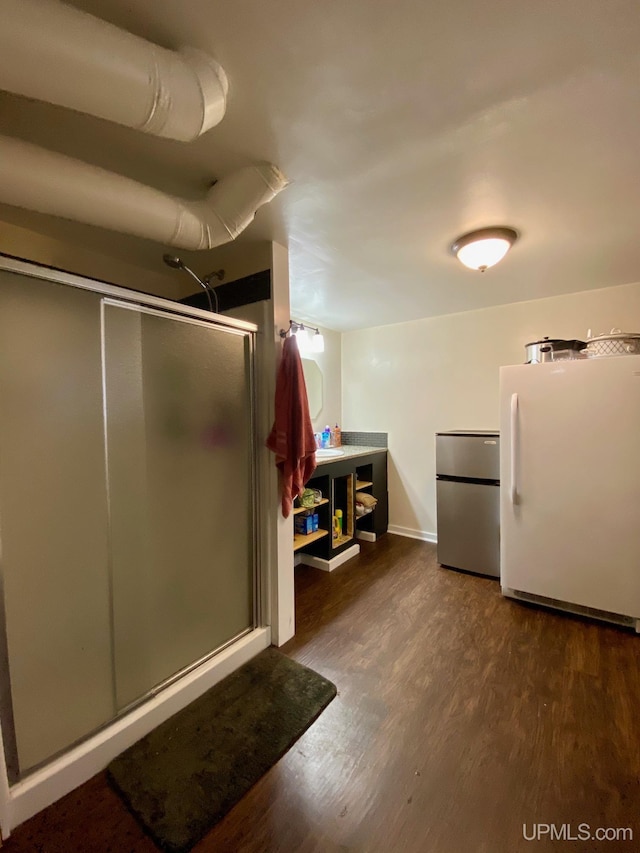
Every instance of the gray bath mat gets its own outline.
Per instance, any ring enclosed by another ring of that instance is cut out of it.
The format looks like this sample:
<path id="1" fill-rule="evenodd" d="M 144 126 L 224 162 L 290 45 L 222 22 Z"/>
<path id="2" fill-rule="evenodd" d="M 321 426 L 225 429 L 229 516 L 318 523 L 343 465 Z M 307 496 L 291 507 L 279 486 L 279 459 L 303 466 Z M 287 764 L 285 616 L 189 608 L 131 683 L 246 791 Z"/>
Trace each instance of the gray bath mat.
<path id="1" fill-rule="evenodd" d="M 273 649 L 267 649 L 160 726 L 113 761 L 108 768 L 109 779 L 145 830 L 162 849 L 176 853 L 185 853 L 225 814 L 296 741 L 336 695 L 336 688 L 331 682 Z"/>

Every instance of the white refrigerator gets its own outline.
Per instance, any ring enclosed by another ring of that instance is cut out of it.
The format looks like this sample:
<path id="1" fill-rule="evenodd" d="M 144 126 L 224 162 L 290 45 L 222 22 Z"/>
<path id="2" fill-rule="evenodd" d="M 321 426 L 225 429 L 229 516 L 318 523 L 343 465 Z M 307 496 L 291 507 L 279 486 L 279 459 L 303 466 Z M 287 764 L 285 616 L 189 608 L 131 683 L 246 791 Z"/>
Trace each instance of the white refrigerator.
<path id="1" fill-rule="evenodd" d="M 640 354 L 503 367 L 500 371 L 501 490 L 500 501 L 501 543 L 501 587 L 505 595 L 626 625 L 640 631 Z"/>

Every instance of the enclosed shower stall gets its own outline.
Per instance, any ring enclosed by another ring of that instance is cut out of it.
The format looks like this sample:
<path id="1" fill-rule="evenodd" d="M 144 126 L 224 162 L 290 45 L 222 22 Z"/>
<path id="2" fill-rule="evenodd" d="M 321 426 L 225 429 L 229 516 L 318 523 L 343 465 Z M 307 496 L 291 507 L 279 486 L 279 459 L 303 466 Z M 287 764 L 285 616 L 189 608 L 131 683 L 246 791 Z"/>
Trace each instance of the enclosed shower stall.
<path id="1" fill-rule="evenodd" d="M 261 625 L 256 540 L 256 503 L 253 368 L 255 326 L 163 300 L 0 257 L 0 530 L 2 589 L 0 639 L 0 712 L 8 785 L 15 785 L 138 707 Z"/>

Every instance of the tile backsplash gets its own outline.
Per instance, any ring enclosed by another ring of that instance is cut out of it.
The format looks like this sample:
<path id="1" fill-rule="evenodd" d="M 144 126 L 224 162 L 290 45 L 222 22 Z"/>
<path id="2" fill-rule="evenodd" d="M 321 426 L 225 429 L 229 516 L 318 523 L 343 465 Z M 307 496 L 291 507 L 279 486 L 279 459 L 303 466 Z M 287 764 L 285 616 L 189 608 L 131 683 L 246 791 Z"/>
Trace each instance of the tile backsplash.
<path id="1" fill-rule="evenodd" d="M 349 431 L 342 431 L 341 436 L 342 444 L 347 445 L 355 445 L 386 448 L 388 447 L 388 433 L 384 432 L 371 432 Z"/>

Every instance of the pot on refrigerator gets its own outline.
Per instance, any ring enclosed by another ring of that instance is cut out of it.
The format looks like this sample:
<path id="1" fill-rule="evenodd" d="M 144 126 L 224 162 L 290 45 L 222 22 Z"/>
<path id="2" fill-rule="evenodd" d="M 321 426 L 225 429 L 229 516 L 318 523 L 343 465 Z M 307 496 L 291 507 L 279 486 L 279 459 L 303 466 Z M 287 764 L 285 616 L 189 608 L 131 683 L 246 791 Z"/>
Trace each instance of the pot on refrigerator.
<path id="1" fill-rule="evenodd" d="M 537 363 L 541 363 L 556 360 L 560 358 L 577 358 L 586 345 L 586 342 L 579 340 L 551 339 L 545 336 L 542 340 L 531 342 L 525 345 L 526 359 L 526 364 Z"/>

